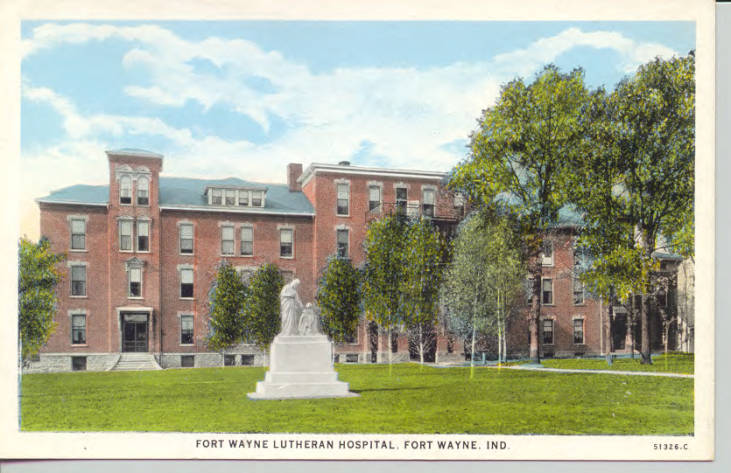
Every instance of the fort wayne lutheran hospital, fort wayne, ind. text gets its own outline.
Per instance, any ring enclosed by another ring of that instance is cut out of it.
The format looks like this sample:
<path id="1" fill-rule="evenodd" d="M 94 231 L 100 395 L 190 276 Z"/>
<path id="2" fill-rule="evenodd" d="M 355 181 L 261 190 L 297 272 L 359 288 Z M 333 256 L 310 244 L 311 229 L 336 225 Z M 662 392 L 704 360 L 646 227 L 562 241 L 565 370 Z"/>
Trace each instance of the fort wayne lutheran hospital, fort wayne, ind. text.
<path id="1" fill-rule="evenodd" d="M 446 189 L 447 174 L 443 172 L 363 167 L 344 162 L 328 164 L 288 164 L 285 184 L 262 184 L 235 178 L 213 180 L 161 176 L 164 156 L 141 149 L 108 150 L 109 185 L 73 185 L 39 198 L 41 235 L 50 241 L 52 252 L 68 254 L 61 266 L 64 277 L 59 285 L 55 332 L 26 368 L 30 371 L 54 371 L 249 365 L 267 365 L 267 354 L 246 343 L 221 353 L 208 350 L 208 296 L 219 262 L 227 259 L 246 280 L 264 263 L 275 263 L 286 280 L 300 279 L 303 302 L 314 301 L 321 273 L 331 255 L 350 258 L 355 267 L 364 262 L 363 243 L 369 222 L 392 211 L 428 217 L 445 235 L 453 234 L 466 211 L 464 199 Z M 609 324 L 607 305 L 590 296 L 572 270 L 581 254 L 573 252 L 579 216 L 565 211 L 544 246 L 540 333 L 543 357 L 567 357 L 605 354 L 611 345 L 617 354 L 633 351 L 633 328 L 624 309 L 616 307 L 613 324 Z M 411 357 L 408 333 L 393 333 L 390 340 L 363 319 L 349 341 L 335 346 L 335 361 L 367 363 L 387 360 L 406 361 Z M 678 272 L 677 284 L 659 304 L 672 304 L 679 315 L 668 336 L 670 349 L 693 351 L 693 266 L 675 255 L 657 254 L 663 271 Z M 427 357 L 429 361 L 465 361 L 464 343 L 440 324 L 435 328 L 436 340 Z M 509 321 L 507 345 L 510 358 L 528 355 L 529 346 L 527 317 L 517 316 Z M 649 318 L 652 349 L 664 346 L 660 307 L 653 307 Z"/>

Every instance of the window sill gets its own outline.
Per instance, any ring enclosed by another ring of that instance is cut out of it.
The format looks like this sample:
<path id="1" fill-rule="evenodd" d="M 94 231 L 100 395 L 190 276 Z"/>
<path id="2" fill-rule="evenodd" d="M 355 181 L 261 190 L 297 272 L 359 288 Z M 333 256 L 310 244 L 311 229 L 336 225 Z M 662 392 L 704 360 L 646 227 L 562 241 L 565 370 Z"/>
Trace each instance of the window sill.
<path id="1" fill-rule="evenodd" d="M 573 306 L 578 307 L 585 307 L 586 304 L 584 303 L 574 303 Z"/>
<path id="2" fill-rule="evenodd" d="M 236 255 L 234 254 L 220 254 L 219 257 L 236 257 Z"/>
<path id="3" fill-rule="evenodd" d="M 128 296 L 127 298 L 130 300 L 142 300 L 145 298 L 141 296 Z"/>
<path id="4" fill-rule="evenodd" d="M 555 307 L 555 303 L 541 303 L 541 306 L 544 307 Z"/>
<path id="5" fill-rule="evenodd" d="M 179 297 L 179 300 L 189 301 L 193 301 L 196 299 L 193 297 Z"/>
<path id="6" fill-rule="evenodd" d="M 74 348 L 83 348 L 88 347 L 88 344 L 71 344 L 71 347 Z"/>
<path id="7" fill-rule="evenodd" d="M 78 253 L 86 253 L 89 251 L 86 249 L 70 249 L 69 252 Z"/>
<path id="8" fill-rule="evenodd" d="M 194 253 L 179 253 L 179 256 L 194 256 Z"/>
<path id="9" fill-rule="evenodd" d="M 540 345 L 546 347 L 553 347 L 554 345 L 554 343 L 545 343 L 545 342 Z"/>
<path id="10" fill-rule="evenodd" d="M 147 251 L 143 251 L 137 250 L 136 253 L 146 254 L 150 254 L 152 252 L 148 250 Z"/>
<path id="11" fill-rule="evenodd" d="M 241 254 L 243 255 L 239 255 L 239 257 L 246 258 L 253 258 L 254 256 L 253 254 L 249 254 L 245 255 Z"/>
<path id="12" fill-rule="evenodd" d="M 86 295 L 70 295 L 69 297 L 73 299 L 88 299 L 88 296 Z"/>
<path id="13" fill-rule="evenodd" d="M 291 260 L 294 259 L 294 256 L 281 256 L 280 254 L 280 259 L 287 259 Z"/>
<path id="14" fill-rule="evenodd" d="M 194 344 L 181 344 L 183 343 L 179 344 L 179 346 L 184 347 L 192 347 L 196 345 Z"/>
<path id="15" fill-rule="evenodd" d="M 134 253 L 134 251 L 132 250 L 124 250 L 120 249 L 119 252 L 122 253 Z"/>

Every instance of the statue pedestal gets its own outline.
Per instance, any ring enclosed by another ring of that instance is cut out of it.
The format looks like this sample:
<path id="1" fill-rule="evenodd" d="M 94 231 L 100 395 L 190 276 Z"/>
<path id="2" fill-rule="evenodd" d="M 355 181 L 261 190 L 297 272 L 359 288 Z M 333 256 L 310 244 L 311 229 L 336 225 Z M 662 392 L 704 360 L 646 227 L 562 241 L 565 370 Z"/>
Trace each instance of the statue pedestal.
<path id="1" fill-rule="evenodd" d="M 332 344 L 325 335 L 299 336 L 291 336 L 277 335 L 270 348 L 270 366 L 264 380 L 257 383 L 256 392 L 246 395 L 251 399 L 281 399 L 335 397 L 350 397 L 358 395 L 350 392 L 348 383 L 337 380 L 337 374 L 334 370 L 332 359 Z"/>

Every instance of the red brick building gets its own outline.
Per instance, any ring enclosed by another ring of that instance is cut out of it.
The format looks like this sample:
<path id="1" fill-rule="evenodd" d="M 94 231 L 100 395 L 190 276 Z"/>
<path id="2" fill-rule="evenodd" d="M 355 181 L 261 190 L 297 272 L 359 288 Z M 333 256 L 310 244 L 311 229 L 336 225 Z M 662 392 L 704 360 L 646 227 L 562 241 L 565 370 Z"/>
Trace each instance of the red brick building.
<path id="1" fill-rule="evenodd" d="M 214 180 L 162 177 L 163 156 L 145 151 L 126 149 L 107 152 L 110 182 L 104 186 L 73 185 L 38 199 L 41 212 L 41 235 L 50 240 L 52 251 L 67 254 L 63 280 L 58 288 L 57 328 L 31 369 L 50 370 L 133 368 L 140 365 L 169 367 L 267 364 L 267 355 L 244 343 L 223 354 L 208 351 L 206 344 L 208 332 L 208 294 L 219 262 L 226 258 L 246 278 L 264 263 L 276 263 L 286 280 L 300 278 L 302 302 L 314 301 L 318 281 L 329 256 L 339 253 L 359 265 L 364 259 L 362 244 L 369 220 L 394 210 L 415 215 L 424 214 L 448 233 L 463 216 L 463 203 L 443 188 L 447 173 L 352 166 L 347 162 L 334 164 L 288 165 L 286 184 L 260 184 L 233 178 Z M 564 356 L 605 353 L 608 349 L 608 326 L 602 305 L 585 294 L 573 276 L 574 258 L 572 224 L 555 231 L 544 261 L 543 302 L 541 329 L 544 356 Z M 391 349 L 397 362 L 409 360 L 408 337 L 402 334 L 390 341 L 363 322 L 352 342 L 336 346 L 338 361 L 361 362 L 381 361 Z M 524 317 L 516 317 L 509 328 L 508 351 L 515 355 L 528 354 L 528 330 Z M 462 346 L 441 327 L 437 327 L 436 360 L 463 360 Z"/>

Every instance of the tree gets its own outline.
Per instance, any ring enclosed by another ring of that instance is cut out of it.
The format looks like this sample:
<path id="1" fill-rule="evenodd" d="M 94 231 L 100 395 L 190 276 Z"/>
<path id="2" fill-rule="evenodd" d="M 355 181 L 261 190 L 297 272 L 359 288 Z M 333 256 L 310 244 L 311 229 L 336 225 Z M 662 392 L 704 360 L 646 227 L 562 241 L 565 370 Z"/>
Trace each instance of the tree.
<path id="1" fill-rule="evenodd" d="M 588 187 L 581 197 L 574 199 L 578 207 L 586 210 L 585 216 L 591 236 L 597 243 L 586 238 L 599 264 L 630 276 L 635 281 L 630 289 L 640 298 L 641 346 L 642 363 L 651 363 L 648 324 L 648 299 L 655 292 L 650 281 L 659 265 L 653 254 L 665 247 L 658 244 L 660 235 L 666 236 L 683 255 L 693 257 L 694 152 L 694 53 L 687 56 L 668 60 L 657 59 L 640 67 L 634 76 L 623 80 L 606 99 L 602 118 L 592 122 L 593 145 L 601 159 L 609 158 L 612 176 L 612 188 L 598 193 L 607 201 L 598 204 L 592 179 L 582 179 Z M 596 158 L 584 165 L 592 172 L 596 166 Z M 597 235 L 597 229 L 603 229 L 608 236 Z"/>
<path id="2" fill-rule="evenodd" d="M 321 279 L 316 297 L 317 303 L 321 311 L 322 324 L 323 330 L 333 341 L 340 343 L 350 340 L 356 332 L 361 311 L 360 276 L 358 270 L 354 268 L 350 260 L 346 258 L 331 257 Z"/>
<path id="3" fill-rule="evenodd" d="M 403 255 L 406 241 L 407 223 L 403 217 L 394 215 L 388 215 L 369 224 L 364 243 L 365 255 L 362 289 L 363 303 L 367 318 L 377 323 L 387 334 L 390 344 L 392 332 L 405 322 L 406 316 L 403 305 L 404 299 L 401 286 L 404 273 Z M 392 359 L 392 350 L 388 346 L 389 360 L 389 375 Z"/>
<path id="4" fill-rule="evenodd" d="M 495 219 L 489 218 L 483 213 L 474 213 L 460 225 L 458 234 L 453 242 L 453 257 L 445 278 L 441 293 L 442 302 L 447 310 L 449 328 L 466 339 L 470 339 L 471 363 L 471 379 L 473 376 L 476 339 L 480 333 L 497 334 L 499 347 L 505 347 L 505 330 L 507 319 L 519 305 L 517 301 L 524 292 L 525 268 L 519 246 L 519 237 L 506 219 L 502 218 Z"/>
<path id="5" fill-rule="evenodd" d="M 244 338 L 255 344 L 260 350 L 266 350 L 280 330 L 281 325 L 280 314 L 280 293 L 284 285 L 284 280 L 277 266 L 273 264 L 265 264 L 258 268 L 249 281 L 248 296 L 245 301 L 243 313 L 244 317 L 244 329 L 243 334 Z"/>
<path id="6" fill-rule="evenodd" d="M 404 312 L 406 324 L 415 332 L 416 343 L 421 363 L 423 364 L 425 350 L 429 341 L 433 342 L 434 328 L 438 315 L 439 307 L 439 290 L 442 280 L 443 249 L 444 245 L 440 234 L 430 221 L 424 218 L 413 219 L 406 228 L 406 240 L 403 248 L 404 268 L 400 286 L 404 299 Z"/>
<path id="7" fill-rule="evenodd" d="M 502 206 L 519 217 L 524 255 L 531 276 L 530 357 L 533 362 L 539 362 L 540 342 L 538 335 L 542 266 L 540 257 L 544 238 L 549 229 L 557 222 L 559 210 L 567 203 L 568 174 L 572 171 L 567 165 L 574 154 L 579 152 L 586 126 L 581 119 L 582 107 L 586 102 L 588 93 L 584 85 L 583 70 L 577 69 L 564 75 L 555 66 L 549 65 L 542 70 L 531 84 L 527 85 L 520 79 L 515 79 L 502 87 L 500 96 L 494 106 L 484 111 L 477 131 L 471 135 L 471 155 L 467 160 L 456 167 L 450 180 L 450 187 L 461 191 L 473 201 L 495 208 Z"/>
<path id="8" fill-rule="evenodd" d="M 54 319 L 57 301 L 56 286 L 61 281 L 62 275 L 56 265 L 65 259 L 65 255 L 52 253 L 47 239 L 42 239 L 36 244 L 25 238 L 21 238 L 19 244 L 18 306 L 19 328 L 19 338 L 21 345 L 21 359 L 25 361 L 37 353 L 46 342 L 54 331 L 56 326 Z"/>
<path id="9" fill-rule="evenodd" d="M 242 341 L 244 334 L 244 317 L 243 310 L 247 295 L 247 288 L 234 268 L 228 262 L 224 261 L 218 265 L 216 277 L 209 293 L 209 316 L 211 331 L 208 340 L 208 347 L 213 350 L 224 350 Z"/>

